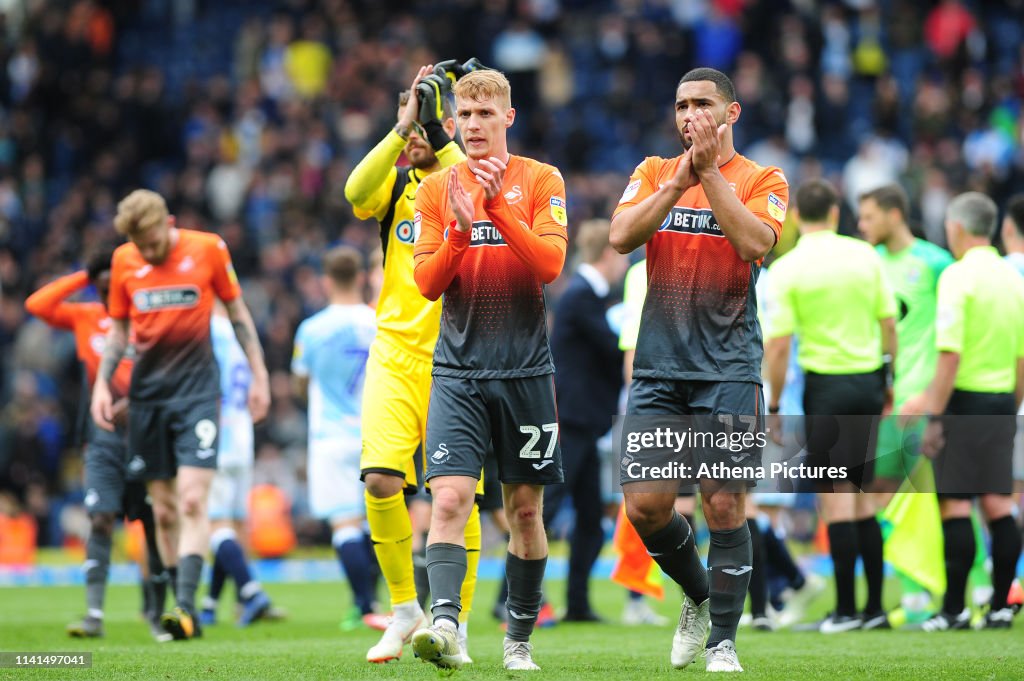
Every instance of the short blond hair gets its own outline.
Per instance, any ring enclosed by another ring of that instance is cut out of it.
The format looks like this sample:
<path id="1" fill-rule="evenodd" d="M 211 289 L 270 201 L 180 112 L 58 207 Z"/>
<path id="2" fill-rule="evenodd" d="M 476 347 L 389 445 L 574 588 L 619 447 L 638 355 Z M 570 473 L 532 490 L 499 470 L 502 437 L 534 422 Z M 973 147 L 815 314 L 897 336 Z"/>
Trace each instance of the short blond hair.
<path id="1" fill-rule="evenodd" d="M 119 202 L 114 220 L 114 227 L 119 234 L 130 237 L 138 235 L 167 222 L 169 214 L 165 200 L 158 193 L 143 189 L 139 189 L 132 192 Z"/>
<path id="2" fill-rule="evenodd" d="M 598 262 L 609 245 L 610 229 L 610 221 L 603 219 L 590 219 L 581 223 L 576 239 L 576 246 L 582 262 L 590 264 Z"/>
<path id="3" fill-rule="evenodd" d="M 490 69 L 482 69 L 470 73 L 462 77 L 455 83 L 453 91 L 457 98 L 466 98 L 478 101 L 482 101 L 493 98 L 502 103 L 506 109 L 511 109 L 511 86 L 505 75 L 499 71 Z"/>

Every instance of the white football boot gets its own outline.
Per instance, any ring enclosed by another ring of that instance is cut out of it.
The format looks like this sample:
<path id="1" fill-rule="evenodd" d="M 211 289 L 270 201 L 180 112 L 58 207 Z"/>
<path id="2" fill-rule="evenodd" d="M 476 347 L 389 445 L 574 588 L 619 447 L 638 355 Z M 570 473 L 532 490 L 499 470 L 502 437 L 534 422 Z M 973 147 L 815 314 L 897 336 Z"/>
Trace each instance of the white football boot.
<path id="1" fill-rule="evenodd" d="M 688 596 L 684 596 L 683 604 L 679 622 L 673 637 L 671 653 L 671 665 L 676 668 L 684 668 L 694 661 L 704 648 L 710 628 L 710 598 L 706 599 L 702 604 L 698 605 Z"/>
<path id="2" fill-rule="evenodd" d="M 411 643 L 415 656 L 425 662 L 429 662 L 442 669 L 460 669 L 463 663 L 463 658 L 459 643 L 457 626 L 446 620 L 440 620 L 435 624 L 429 627 L 420 629 L 413 634 Z"/>
<path id="3" fill-rule="evenodd" d="M 706 672 L 742 672 L 743 669 L 739 662 L 733 641 L 726 639 L 713 648 L 707 649 L 705 653 L 706 659 Z"/>
<path id="4" fill-rule="evenodd" d="M 532 657 L 532 645 L 527 642 L 513 641 L 507 638 L 504 641 L 503 662 L 505 670 L 520 671 L 539 671 L 540 667 L 533 662 Z"/>
<path id="5" fill-rule="evenodd" d="M 400 659 L 405 644 L 409 642 L 414 632 L 429 625 L 429 621 L 418 603 L 414 601 L 410 603 L 401 604 L 394 607 L 394 612 L 378 643 L 369 649 L 366 659 L 372 663 L 384 663 L 394 660 Z"/>

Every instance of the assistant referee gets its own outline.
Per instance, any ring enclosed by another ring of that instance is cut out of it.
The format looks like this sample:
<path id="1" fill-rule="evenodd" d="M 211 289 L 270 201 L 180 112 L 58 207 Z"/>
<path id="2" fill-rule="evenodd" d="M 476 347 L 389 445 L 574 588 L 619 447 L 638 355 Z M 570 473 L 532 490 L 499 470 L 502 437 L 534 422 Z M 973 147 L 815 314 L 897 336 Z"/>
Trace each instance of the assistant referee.
<path id="1" fill-rule="evenodd" d="M 876 432 L 869 416 L 879 416 L 891 401 L 886 374 L 895 350 L 895 298 L 884 276 L 881 259 L 871 246 L 862 241 L 838 235 L 839 195 L 829 183 L 814 179 L 800 186 L 795 197 L 801 236 L 795 248 L 772 264 L 766 318 L 766 353 L 771 387 L 769 414 L 778 414 L 792 337 L 798 335 L 797 362 L 805 373 L 804 403 L 808 458 L 807 465 L 846 467 L 849 477 L 820 489 L 820 500 L 828 525 L 830 549 L 835 571 L 836 609 L 820 626 L 821 633 L 836 633 L 863 628 L 888 628 L 888 620 L 882 608 L 883 557 L 881 532 L 870 495 L 856 493 L 872 479 Z M 858 554 L 863 561 L 869 594 L 863 616 L 857 612 L 855 597 L 855 570 Z M 840 424 L 834 416 L 846 416 Z"/>

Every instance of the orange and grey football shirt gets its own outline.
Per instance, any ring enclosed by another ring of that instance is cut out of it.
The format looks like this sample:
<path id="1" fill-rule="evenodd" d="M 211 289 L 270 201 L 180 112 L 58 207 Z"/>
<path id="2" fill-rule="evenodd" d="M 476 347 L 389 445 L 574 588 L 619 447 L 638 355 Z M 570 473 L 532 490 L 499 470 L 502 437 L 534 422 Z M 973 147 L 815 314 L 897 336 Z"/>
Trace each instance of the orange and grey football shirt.
<path id="1" fill-rule="evenodd" d="M 36 291 L 25 301 L 26 309 L 52 327 L 74 332 L 77 356 L 85 367 L 88 385 L 91 389 L 95 381 L 105 346 L 107 333 L 112 323 L 104 304 L 97 302 L 70 302 L 66 299 L 89 286 L 88 274 L 83 270 L 59 278 Z M 114 400 L 127 396 L 133 364 L 130 350 L 120 362 L 109 384 Z"/>
<path id="2" fill-rule="evenodd" d="M 219 396 L 219 375 L 210 337 L 210 321 L 215 296 L 228 303 L 242 294 L 225 243 L 218 235 L 178 228 L 178 238 L 164 262 L 155 266 L 146 262 L 132 242 L 122 245 L 114 252 L 109 299 L 110 317 L 117 319 L 130 319 L 136 342 L 136 361 L 129 395 L 133 401 L 158 401 Z"/>
<path id="3" fill-rule="evenodd" d="M 522 378 L 554 373 L 546 329 L 546 313 L 543 286 L 557 278 L 564 263 L 567 240 L 567 220 L 564 181 L 556 168 L 525 157 L 510 156 L 503 180 L 503 193 L 489 202 L 465 161 L 424 178 L 416 195 L 415 280 L 421 292 L 431 300 L 443 295 L 440 333 L 434 356 L 433 375 L 487 379 Z M 462 186 L 473 196 L 474 216 L 471 231 L 461 232 L 455 228 L 455 218 L 447 197 L 450 173 L 456 173 Z"/>
<path id="4" fill-rule="evenodd" d="M 724 234 L 700 183 L 684 192 L 647 245 L 648 292 L 644 304 L 634 363 L 634 377 L 682 380 L 761 382 L 762 336 L 757 315 L 755 286 L 761 262 L 744 263 Z M 780 236 L 789 197 L 788 182 L 778 168 L 761 166 L 738 154 L 719 168 L 738 198 L 755 216 Z M 647 157 L 635 170 L 612 217 L 643 201 L 672 178 L 681 158 Z"/>

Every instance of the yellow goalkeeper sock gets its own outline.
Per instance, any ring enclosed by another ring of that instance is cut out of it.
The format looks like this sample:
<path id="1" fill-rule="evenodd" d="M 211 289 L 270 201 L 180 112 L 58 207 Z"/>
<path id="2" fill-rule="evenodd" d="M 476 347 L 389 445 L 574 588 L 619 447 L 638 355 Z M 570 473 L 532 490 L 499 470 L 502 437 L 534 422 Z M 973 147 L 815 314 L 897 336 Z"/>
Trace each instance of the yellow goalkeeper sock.
<path id="1" fill-rule="evenodd" d="M 459 616 L 459 622 L 467 622 L 472 606 L 477 584 L 477 574 L 480 557 L 481 541 L 481 524 L 478 506 L 474 503 L 465 528 L 465 542 L 467 562 L 467 570 L 460 594 L 462 609 Z"/>
<path id="2" fill-rule="evenodd" d="M 392 606 L 416 600 L 416 596 L 412 552 L 412 526 L 403 491 L 386 498 L 375 498 L 366 491 L 365 496 L 367 521 L 369 525 L 374 548 L 381 572 L 388 586 Z"/>

